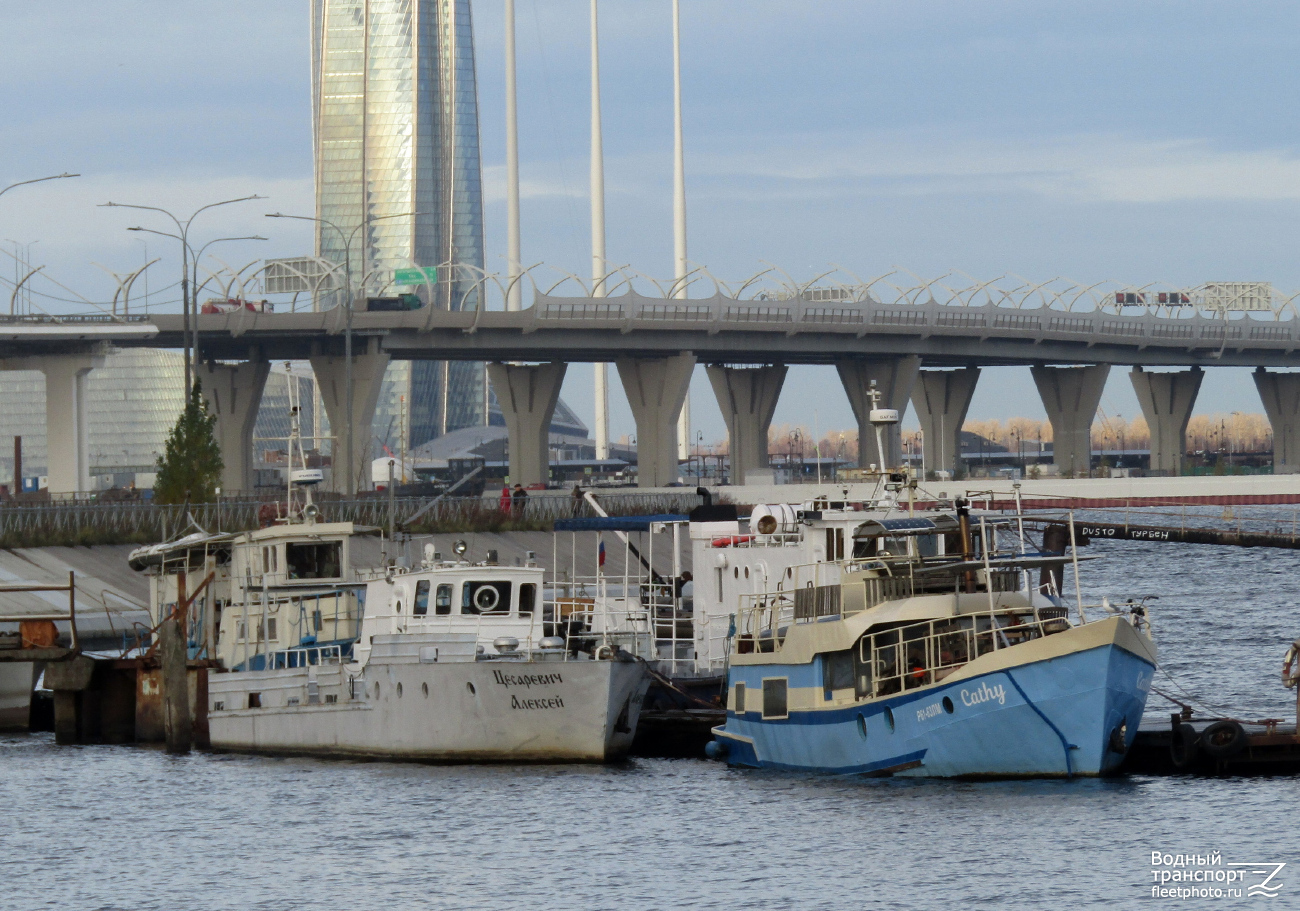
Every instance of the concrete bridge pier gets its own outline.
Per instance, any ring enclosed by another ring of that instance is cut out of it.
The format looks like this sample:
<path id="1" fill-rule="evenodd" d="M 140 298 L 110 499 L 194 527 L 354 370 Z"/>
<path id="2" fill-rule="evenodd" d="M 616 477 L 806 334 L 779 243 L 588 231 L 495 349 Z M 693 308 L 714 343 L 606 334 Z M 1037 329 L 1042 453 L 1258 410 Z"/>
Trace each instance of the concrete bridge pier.
<path id="1" fill-rule="evenodd" d="M 317 380 L 317 386 L 333 433 L 333 489 L 351 493 L 362 487 L 369 488 L 373 420 L 383 379 L 391 356 L 379 350 L 377 338 L 372 338 L 365 353 L 355 353 L 352 360 L 353 402 L 351 421 L 347 421 L 346 357 L 312 355 L 310 361 Z M 350 422 L 353 435 L 353 463 L 350 476 L 346 472 L 347 433 L 345 429 Z"/>
<path id="2" fill-rule="evenodd" d="M 880 460 L 876 448 L 874 429 L 867 419 L 872 406 L 868 394 L 871 382 L 875 381 L 881 408 L 898 410 L 901 420 L 912 396 L 920 369 L 921 360 L 916 355 L 892 358 L 845 359 L 836 362 L 836 367 L 858 423 L 859 455 L 859 466 L 865 468 Z M 902 465 L 901 424 L 885 429 L 883 436 L 888 467 L 897 467 Z"/>
<path id="3" fill-rule="evenodd" d="M 1130 378 L 1151 434 L 1150 457 L 1150 469 L 1174 476 L 1180 475 L 1186 450 L 1186 430 L 1204 374 L 1198 366 L 1186 371 L 1159 373 L 1147 373 L 1139 365 L 1131 370 Z"/>
<path id="4" fill-rule="evenodd" d="M 676 439 L 678 418 L 688 390 L 696 359 L 693 353 L 685 352 L 679 355 L 665 358 L 617 358 L 616 366 L 637 425 L 638 485 L 642 487 L 659 487 L 676 482 L 679 476 Z"/>
<path id="5" fill-rule="evenodd" d="M 45 375 L 47 466 L 50 493 L 70 493 L 89 490 L 91 486 L 88 454 L 85 379 L 91 370 L 103 365 L 103 358 L 80 355 L 68 356 L 49 356 L 39 358 L 40 368 Z"/>
<path id="6" fill-rule="evenodd" d="M 768 449 L 768 431 L 787 371 L 786 365 L 775 365 L 756 368 L 735 368 L 709 364 L 707 373 L 727 425 L 731 466 L 731 484 L 744 484 L 747 472 L 769 468 Z"/>
<path id="7" fill-rule="evenodd" d="M 568 364 L 559 362 L 531 365 L 516 365 L 501 363 L 487 364 L 488 376 L 506 423 L 509 445 L 509 481 L 527 486 L 547 482 L 549 478 L 549 430 Z"/>
<path id="8" fill-rule="evenodd" d="M 1273 440 L 1273 469 L 1275 474 L 1300 473 L 1300 373 L 1284 373 L 1270 372 L 1259 366 L 1254 372 L 1253 378 L 1272 428 Z"/>
<path id="9" fill-rule="evenodd" d="M 1036 365 L 1030 370 L 1053 429 L 1054 464 L 1062 475 L 1087 475 L 1090 469 L 1091 455 L 1091 427 L 1098 408 L 1110 367 L 1106 365 L 1094 365 L 1081 367 L 1051 367 Z"/>
<path id="10" fill-rule="evenodd" d="M 215 430 L 223 461 L 222 488 L 226 491 L 248 491 L 254 487 L 252 444 L 253 434 L 264 389 L 270 370 L 270 363 L 261 359 L 252 359 L 235 365 L 220 364 L 210 361 L 200 364 L 197 373 L 203 397 L 209 409 L 217 417 Z"/>
<path id="11" fill-rule="evenodd" d="M 91 370 L 103 365 L 103 357 L 90 354 L 46 355 L 0 360 L 0 370 L 42 371 L 45 379 L 47 464 L 48 488 L 51 493 L 72 493 L 88 491 L 91 487 L 88 455 L 85 378 Z"/>
<path id="12" fill-rule="evenodd" d="M 912 403 L 916 410 L 923 434 L 924 460 L 927 471 L 956 471 L 961 457 L 960 435 L 980 374 L 980 368 L 967 367 L 959 370 L 920 370 L 912 395 Z M 874 443 L 869 444 L 874 450 Z"/>

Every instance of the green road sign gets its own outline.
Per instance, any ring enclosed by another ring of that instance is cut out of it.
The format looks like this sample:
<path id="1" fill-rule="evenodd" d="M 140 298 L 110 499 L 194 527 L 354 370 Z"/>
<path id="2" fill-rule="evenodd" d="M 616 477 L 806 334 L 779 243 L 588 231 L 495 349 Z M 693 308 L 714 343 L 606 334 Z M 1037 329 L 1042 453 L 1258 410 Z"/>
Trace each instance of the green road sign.
<path id="1" fill-rule="evenodd" d="M 398 269 L 394 271 L 394 282 L 399 285 L 417 285 L 427 283 L 433 283 L 437 281 L 437 271 L 436 267 Z"/>

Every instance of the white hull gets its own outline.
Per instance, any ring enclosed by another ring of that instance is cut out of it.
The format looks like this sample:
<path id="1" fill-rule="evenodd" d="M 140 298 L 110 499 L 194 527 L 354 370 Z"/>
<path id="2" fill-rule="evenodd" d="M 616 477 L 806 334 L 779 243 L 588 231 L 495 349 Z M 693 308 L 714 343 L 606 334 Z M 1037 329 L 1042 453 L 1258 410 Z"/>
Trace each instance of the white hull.
<path id="1" fill-rule="evenodd" d="M 33 687 L 33 666 L 31 662 L 0 662 L 0 731 L 23 731 L 28 729 L 31 698 Z"/>
<path id="2" fill-rule="evenodd" d="M 372 662 L 361 671 L 355 664 L 216 674 L 209 683 L 209 721 L 212 749 L 227 751 L 303 754 L 446 762 L 491 762 L 608 761 L 622 758 L 630 748 L 649 678 L 641 662 L 602 660 L 551 661 L 545 660 L 382 664 Z M 261 707 L 249 707 L 251 693 Z"/>

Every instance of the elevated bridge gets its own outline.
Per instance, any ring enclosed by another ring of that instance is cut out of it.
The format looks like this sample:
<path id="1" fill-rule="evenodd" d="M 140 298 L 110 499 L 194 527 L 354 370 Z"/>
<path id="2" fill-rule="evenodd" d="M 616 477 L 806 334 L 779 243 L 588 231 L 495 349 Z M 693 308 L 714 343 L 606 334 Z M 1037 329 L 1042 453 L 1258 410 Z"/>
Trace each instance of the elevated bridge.
<path id="1" fill-rule="evenodd" d="M 731 437 L 733 481 L 766 466 L 766 435 L 788 365 L 835 365 L 866 440 L 867 391 L 874 382 L 886 407 L 917 408 L 930 469 L 954 469 L 960 452 L 959 436 L 982 366 L 1028 365 L 1053 426 L 1057 466 L 1070 473 L 1089 466 L 1089 431 L 1111 366 L 1126 366 L 1153 435 L 1152 468 L 1176 473 L 1185 448 L 1185 430 L 1205 369 L 1222 366 L 1255 367 L 1257 387 L 1274 429 L 1276 471 L 1300 471 L 1300 376 L 1269 371 L 1300 365 L 1300 322 L 1293 302 L 1260 283 L 1210 284 L 1194 289 L 1135 289 L 1040 285 L 1004 290 L 988 282 L 954 289 L 935 281 L 905 287 L 870 284 L 767 289 L 747 297 L 718 283 L 710 298 L 649 297 L 631 288 L 614 296 L 564 296 L 536 290 L 531 307 L 518 311 L 421 309 L 408 312 L 353 312 L 354 426 L 369 426 L 384 371 L 391 359 L 484 360 L 511 434 L 511 477 L 527 483 L 547 478 L 547 428 L 568 363 L 615 362 L 636 419 L 640 478 L 644 486 L 661 486 L 677 478 L 675 423 L 696 364 L 705 364 Z M 319 312 L 255 312 L 245 309 L 196 317 L 205 394 L 219 417 L 231 489 L 248 487 L 247 446 L 269 360 L 306 359 L 315 367 L 332 427 L 346 421 L 341 367 L 348 324 L 346 307 Z M 51 441 L 66 440 L 68 452 L 80 452 L 78 422 L 76 385 L 107 346 L 181 348 L 185 321 L 175 313 L 145 316 L 0 318 L 0 365 L 7 369 L 43 369 L 49 382 Z M 52 490 L 73 490 L 86 476 L 81 463 L 50 467 Z M 889 438 L 895 460 L 900 446 L 897 430 Z M 874 461 L 872 447 L 862 447 L 863 463 Z M 1151 374 L 1145 368 L 1184 368 Z"/>

